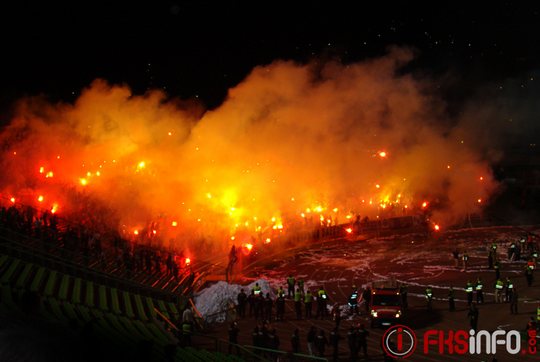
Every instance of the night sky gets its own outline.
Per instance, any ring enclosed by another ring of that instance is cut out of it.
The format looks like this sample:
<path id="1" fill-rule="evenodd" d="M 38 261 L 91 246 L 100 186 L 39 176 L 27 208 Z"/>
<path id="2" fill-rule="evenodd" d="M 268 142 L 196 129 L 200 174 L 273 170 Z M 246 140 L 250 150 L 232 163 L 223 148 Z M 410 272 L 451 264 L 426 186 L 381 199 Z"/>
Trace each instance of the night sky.
<path id="1" fill-rule="evenodd" d="M 358 2 L 354 5 L 348 2 L 273 1 L 261 2 L 222 1 L 217 4 L 207 1 L 170 1 L 97 5 L 94 1 L 52 5 L 47 2 L 18 1 L 16 5 L 1 4 L 0 32 L 2 52 L 0 107 L 3 123 L 8 119 L 13 102 L 23 96 L 44 95 L 53 100 L 71 101 L 96 78 L 103 78 L 113 83 L 126 83 L 138 94 L 149 88 L 162 88 L 172 97 L 197 98 L 208 108 L 217 107 L 226 95 L 227 89 L 239 83 L 254 66 L 267 64 L 277 59 L 292 59 L 300 62 L 334 60 L 349 63 L 383 55 L 391 45 L 411 47 L 416 51 L 416 59 L 406 68 L 417 76 L 435 78 L 443 97 L 450 106 L 458 108 L 465 99 L 484 90 L 503 90 L 509 79 L 518 91 L 532 92 L 532 84 L 540 81 L 540 4 L 514 1 L 468 2 L 435 2 L 429 5 L 425 2 L 399 1 L 394 4 L 385 2 Z"/>

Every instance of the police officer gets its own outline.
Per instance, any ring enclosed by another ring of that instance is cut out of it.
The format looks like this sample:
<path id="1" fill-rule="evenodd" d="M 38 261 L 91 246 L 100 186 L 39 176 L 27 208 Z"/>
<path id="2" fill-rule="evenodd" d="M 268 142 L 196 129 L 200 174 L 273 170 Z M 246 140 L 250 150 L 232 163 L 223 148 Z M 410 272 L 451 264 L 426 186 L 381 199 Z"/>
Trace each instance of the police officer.
<path id="1" fill-rule="evenodd" d="M 358 307 L 358 292 L 355 286 L 353 286 L 353 290 L 349 298 L 348 303 L 351 314 L 359 314 Z"/>
<path id="2" fill-rule="evenodd" d="M 261 292 L 261 288 L 258 283 L 259 282 L 255 283 L 255 286 L 253 286 L 252 290 L 255 296 L 258 297 Z"/>
<path id="3" fill-rule="evenodd" d="M 533 280 L 533 275 L 534 267 L 533 265 L 528 263 L 526 267 L 525 268 L 525 274 L 528 287 L 532 286 Z"/>
<path id="4" fill-rule="evenodd" d="M 298 285 L 298 289 L 299 287 L 302 294 L 306 293 L 305 292 L 304 287 L 304 281 L 303 279 L 299 279 L 297 283 Z"/>
<path id="5" fill-rule="evenodd" d="M 305 315 L 306 319 L 311 318 L 312 316 L 312 308 L 313 296 L 310 290 L 308 289 L 305 294 L 304 297 Z"/>
<path id="6" fill-rule="evenodd" d="M 496 273 L 496 279 L 500 279 L 501 276 L 500 271 L 500 265 L 499 261 L 496 261 L 494 265 L 495 275 Z"/>
<path id="7" fill-rule="evenodd" d="M 467 282 L 465 290 L 467 295 L 467 305 L 470 306 L 472 302 L 473 298 L 473 285 L 470 281 L 467 281 Z"/>
<path id="8" fill-rule="evenodd" d="M 322 317 L 320 318 L 322 319 L 326 318 L 327 313 L 327 302 L 328 297 L 323 287 L 321 286 L 318 291 L 317 294 L 317 313 L 316 318 Z"/>
<path id="9" fill-rule="evenodd" d="M 277 291 L 277 296 L 280 297 L 278 296 L 283 296 L 284 298 L 285 294 L 285 293 L 282 286 L 280 286 Z"/>
<path id="10" fill-rule="evenodd" d="M 426 298 L 427 302 L 427 308 L 430 312 L 432 309 L 432 305 L 433 293 L 432 288 L 428 286 L 425 291 Z"/>
<path id="11" fill-rule="evenodd" d="M 478 278 L 476 284 L 475 288 L 476 292 L 476 300 L 478 304 L 484 303 L 483 290 L 483 284 L 481 278 Z"/>
<path id="12" fill-rule="evenodd" d="M 295 289 L 294 291 L 295 285 L 295 278 L 291 275 L 289 275 L 287 279 L 288 293 L 288 298 L 292 298 L 294 295 Z"/>
<path id="13" fill-rule="evenodd" d="M 302 294 L 300 288 L 297 288 L 297 289 L 294 295 L 294 300 L 296 316 L 297 320 L 303 319 L 302 318 L 301 304 L 302 298 Z"/>
<path id="14" fill-rule="evenodd" d="M 500 279 L 497 279 L 496 283 L 495 284 L 495 303 L 501 303 L 502 301 L 502 294 L 504 286 L 504 282 Z"/>
<path id="15" fill-rule="evenodd" d="M 452 286 L 450 286 L 449 293 L 448 293 L 449 311 L 455 311 L 455 303 L 454 294 L 454 290 Z"/>
<path id="16" fill-rule="evenodd" d="M 514 286 L 511 280 L 507 277 L 505 281 L 505 302 L 510 302 L 512 298 L 512 294 L 514 291 Z"/>

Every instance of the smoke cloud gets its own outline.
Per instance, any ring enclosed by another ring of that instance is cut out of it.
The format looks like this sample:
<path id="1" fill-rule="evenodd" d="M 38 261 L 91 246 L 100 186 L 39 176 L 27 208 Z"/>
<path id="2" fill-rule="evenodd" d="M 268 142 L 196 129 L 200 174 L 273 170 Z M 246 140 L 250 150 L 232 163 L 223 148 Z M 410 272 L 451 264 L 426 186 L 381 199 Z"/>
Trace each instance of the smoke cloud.
<path id="1" fill-rule="evenodd" d="M 481 146 L 462 137 L 464 133 L 471 134 L 458 122 L 447 122 L 442 101 L 429 91 L 431 83 L 399 70 L 413 58 L 407 49 L 392 49 L 387 56 L 359 63 L 346 65 L 335 62 L 305 64 L 283 61 L 257 67 L 239 84 L 230 90 L 225 101 L 216 109 L 204 111 L 200 105 L 168 98 L 162 91 L 152 90 L 143 95 L 134 95 L 127 86 L 111 85 L 102 79 L 94 81 L 73 104 L 51 104 L 39 98 L 21 100 L 13 120 L 1 133 L 3 177 L 0 182 L 1 197 L 44 209 L 55 208 L 59 215 L 78 220 L 89 219 L 100 225 L 104 223 L 130 236 L 144 229 L 153 230 L 163 242 L 195 247 L 203 241 L 221 247 L 230 245 L 232 236 L 249 235 L 267 240 L 314 220 L 318 223 L 345 222 L 358 214 L 371 218 L 414 213 L 428 203 L 433 221 L 448 226 L 468 213 L 480 211 L 496 187 Z"/>

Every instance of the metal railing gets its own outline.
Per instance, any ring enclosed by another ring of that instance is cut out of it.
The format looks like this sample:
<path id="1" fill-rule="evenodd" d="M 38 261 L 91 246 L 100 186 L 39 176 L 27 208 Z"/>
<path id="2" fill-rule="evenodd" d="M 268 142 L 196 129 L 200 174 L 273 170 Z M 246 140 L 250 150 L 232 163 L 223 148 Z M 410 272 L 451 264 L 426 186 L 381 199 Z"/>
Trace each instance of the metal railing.
<path id="1" fill-rule="evenodd" d="M 85 279 L 90 279 L 96 282 L 139 294 L 163 300 L 180 302 L 182 297 L 174 294 L 149 287 L 143 284 L 139 284 L 130 280 L 122 279 L 113 275 L 85 267 L 77 263 L 68 261 L 56 256 L 51 255 L 42 250 L 36 249 L 29 250 L 28 246 L 20 243 L 10 238 L 0 235 L 0 250 L 5 253 L 14 257 L 42 265 L 48 268 L 69 274 L 76 277 L 81 277 Z"/>

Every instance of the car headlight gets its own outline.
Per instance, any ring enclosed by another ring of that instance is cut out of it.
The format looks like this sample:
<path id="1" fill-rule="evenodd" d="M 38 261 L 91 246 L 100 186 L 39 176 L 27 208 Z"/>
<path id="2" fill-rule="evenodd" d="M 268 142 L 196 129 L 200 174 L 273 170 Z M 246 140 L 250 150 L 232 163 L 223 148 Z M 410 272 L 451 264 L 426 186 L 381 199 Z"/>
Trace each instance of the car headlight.
<path id="1" fill-rule="evenodd" d="M 397 318 L 399 318 L 401 314 L 400 313 L 396 313 L 395 316 Z"/>

